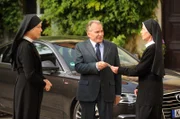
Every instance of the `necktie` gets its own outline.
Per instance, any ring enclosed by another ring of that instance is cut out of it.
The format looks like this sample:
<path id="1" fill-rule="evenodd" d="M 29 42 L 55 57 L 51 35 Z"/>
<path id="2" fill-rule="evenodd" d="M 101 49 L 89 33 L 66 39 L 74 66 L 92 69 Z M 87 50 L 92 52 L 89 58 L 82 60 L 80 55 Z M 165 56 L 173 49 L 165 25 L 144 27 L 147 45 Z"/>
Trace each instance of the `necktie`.
<path id="1" fill-rule="evenodd" d="M 95 47 L 96 45 L 96 54 L 98 61 L 101 61 L 101 56 L 100 47 L 99 49 L 100 44 L 98 43 L 96 43 Z"/>

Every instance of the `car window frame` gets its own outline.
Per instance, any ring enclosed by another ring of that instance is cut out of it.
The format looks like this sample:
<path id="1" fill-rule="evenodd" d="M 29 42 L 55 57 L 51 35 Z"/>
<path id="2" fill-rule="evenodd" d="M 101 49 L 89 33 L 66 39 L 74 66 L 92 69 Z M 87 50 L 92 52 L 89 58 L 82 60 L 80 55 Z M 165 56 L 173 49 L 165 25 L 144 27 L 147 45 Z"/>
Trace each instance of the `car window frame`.
<path id="1" fill-rule="evenodd" d="M 0 60 L 1 63 L 10 64 L 11 63 L 10 52 L 12 44 L 8 44 L 3 47 L 1 48 L 5 48 L 3 52 L 2 50 L 2 53 L 0 55 L 1 59 Z M 3 60 L 8 58 L 9 57 L 8 63 L 6 60 L 6 62 Z M 7 51 L 7 52 L 6 53 L 6 51 Z"/>
<path id="2" fill-rule="evenodd" d="M 134 56 L 132 55 L 134 54 L 132 54 L 128 51 L 125 49 L 121 47 L 116 47 L 118 48 L 122 51 L 128 55 L 135 61 L 136 61 L 136 64 L 132 65 L 128 66 L 130 65 L 123 65 L 123 67 L 131 67 L 135 66 L 139 63 L 139 59 Z M 121 61 L 122 58 L 119 57 L 120 61 L 120 64 L 122 60 Z M 119 51 L 118 54 L 119 55 Z M 122 65 L 123 64 L 121 64 L 121 65 Z"/>
<path id="3" fill-rule="evenodd" d="M 57 57 L 58 57 L 54 51 L 51 47 L 52 46 L 50 46 L 47 44 L 43 42 L 40 42 L 37 41 L 33 42 L 34 45 L 38 52 L 41 58 L 42 55 L 46 55 L 44 54 L 40 54 L 37 48 L 36 48 L 36 44 L 44 45 L 45 46 L 49 48 L 49 49 L 52 53 L 56 59 L 57 63 L 58 64 L 54 66 L 60 67 L 59 68 L 59 71 L 63 71 L 63 70 L 62 66 Z M 43 62 L 41 59 L 41 64 Z M 47 55 L 50 54 L 49 52 Z"/>
<path id="4" fill-rule="evenodd" d="M 0 50 L 0 62 L 2 62 L 2 60 L 4 53 L 7 48 L 5 47 L 1 47 Z"/>

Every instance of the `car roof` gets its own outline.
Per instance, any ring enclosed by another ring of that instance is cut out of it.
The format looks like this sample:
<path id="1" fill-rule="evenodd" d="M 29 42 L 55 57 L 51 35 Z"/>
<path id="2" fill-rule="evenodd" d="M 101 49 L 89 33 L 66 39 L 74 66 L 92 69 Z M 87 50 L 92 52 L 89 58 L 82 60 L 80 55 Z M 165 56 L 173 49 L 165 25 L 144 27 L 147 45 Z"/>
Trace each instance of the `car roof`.
<path id="1" fill-rule="evenodd" d="M 42 36 L 38 39 L 43 40 L 53 41 L 56 40 L 54 41 L 61 40 L 85 40 L 89 38 L 86 36 Z"/>
<path id="2" fill-rule="evenodd" d="M 48 42 L 55 43 L 75 43 L 82 42 L 84 40 L 80 40 L 70 39 L 72 40 L 66 39 L 62 39 L 64 40 L 53 40 Z"/>
<path id="3" fill-rule="evenodd" d="M 56 44 L 61 43 L 76 43 L 81 42 L 88 39 L 88 37 L 86 36 L 42 36 L 38 39 L 42 41 L 43 39 L 43 41 L 47 41 L 53 43 L 58 43 Z"/>

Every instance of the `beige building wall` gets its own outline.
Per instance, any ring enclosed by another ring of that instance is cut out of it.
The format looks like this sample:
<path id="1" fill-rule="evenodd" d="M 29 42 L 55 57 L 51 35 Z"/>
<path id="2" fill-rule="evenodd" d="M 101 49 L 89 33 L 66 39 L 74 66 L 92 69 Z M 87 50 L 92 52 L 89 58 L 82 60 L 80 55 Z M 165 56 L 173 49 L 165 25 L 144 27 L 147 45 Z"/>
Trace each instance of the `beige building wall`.
<path id="1" fill-rule="evenodd" d="M 157 9 L 155 9 L 155 12 L 159 23 L 162 29 L 162 7 L 161 0 L 159 0 Z"/>

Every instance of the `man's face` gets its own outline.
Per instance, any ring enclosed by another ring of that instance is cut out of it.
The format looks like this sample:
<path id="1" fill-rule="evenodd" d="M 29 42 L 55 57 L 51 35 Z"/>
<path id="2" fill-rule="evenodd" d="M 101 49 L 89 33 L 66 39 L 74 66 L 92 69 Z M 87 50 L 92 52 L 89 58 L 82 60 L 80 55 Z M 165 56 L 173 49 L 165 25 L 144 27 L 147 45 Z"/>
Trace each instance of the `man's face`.
<path id="1" fill-rule="evenodd" d="M 87 36 L 93 41 L 97 43 L 101 43 L 102 42 L 104 37 L 104 33 L 102 25 L 97 23 L 92 23 L 88 31 L 87 32 Z"/>
<path id="2" fill-rule="evenodd" d="M 30 34 L 33 40 L 37 39 L 41 36 L 42 28 L 42 23 L 40 23 L 28 32 L 30 33 Z"/>
<path id="3" fill-rule="evenodd" d="M 141 32 L 141 36 L 143 40 L 148 41 L 151 37 L 151 35 L 146 28 L 144 24 L 143 24 Z"/>

